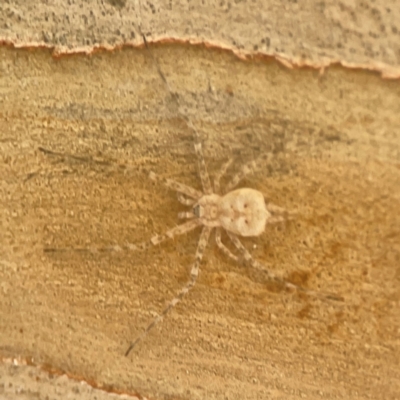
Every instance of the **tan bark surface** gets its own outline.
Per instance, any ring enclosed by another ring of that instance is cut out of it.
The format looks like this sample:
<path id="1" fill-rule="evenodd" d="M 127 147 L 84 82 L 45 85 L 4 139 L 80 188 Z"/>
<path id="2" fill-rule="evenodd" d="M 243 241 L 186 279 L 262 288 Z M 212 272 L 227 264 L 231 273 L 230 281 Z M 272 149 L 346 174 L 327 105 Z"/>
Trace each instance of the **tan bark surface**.
<path id="1" fill-rule="evenodd" d="M 145 1 L 139 0 L 98 0 L 74 1 L 48 0 L 42 3 L 13 0 L 0 3 L 0 40 L 18 47 L 41 46 L 52 48 L 59 53 L 82 51 L 90 52 L 94 48 L 102 47 L 111 48 L 128 44 L 138 45 L 142 43 L 141 32 L 145 33 L 149 40 L 205 43 L 221 48 L 230 49 L 239 54 L 261 54 L 273 56 L 295 65 L 326 66 L 333 63 L 379 70 L 386 76 L 400 77 L 400 2 L 396 0 L 374 1 L 352 0 L 301 1 L 259 0 L 227 0 L 217 1 L 191 0 L 168 1 L 160 0 Z"/>
<path id="2" fill-rule="evenodd" d="M 400 215 L 400 82 L 381 79 L 377 73 L 333 67 L 322 73 L 311 69 L 288 70 L 275 61 L 242 61 L 228 52 L 180 45 L 152 46 L 152 53 L 182 105 L 180 113 L 159 77 L 150 53 L 144 48 L 53 58 L 50 50 L 0 48 L 0 229 L 0 357 L 30 360 L 52 373 L 0 363 L 0 395 L 6 398 L 65 398 L 68 394 L 81 400 L 106 395 L 77 385 L 74 379 L 55 378 L 63 371 L 94 386 L 156 399 L 289 399 L 306 398 L 397 399 L 399 391 Z M 85 247 L 141 241 L 178 224 L 177 213 L 185 209 L 176 199 L 176 194 L 148 180 L 148 169 L 201 189 L 191 135 L 183 116 L 188 117 L 199 131 L 211 177 L 230 156 L 235 162 L 224 183 L 246 162 L 268 152 L 272 159 L 240 184 L 262 191 L 268 200 L 296 213 L 291 221 L 268 227 L 262 236 L 243 240 L 247 248 L 272 271 L 314 291 L 336 293 L 345 299 L 340 303 L 284 291 L 248 267 L 235 264 L 220 253 L 211 238 L 195 288 L 138 347 L 129 358 L 122 356 L 129 344 L 187 281 L 199 234 L 199 230 L 144 252 L 97 253 L 67 252 L 44 253 L 43 248 Z M 40 147 L 63 155 L 45 154 Z"/>

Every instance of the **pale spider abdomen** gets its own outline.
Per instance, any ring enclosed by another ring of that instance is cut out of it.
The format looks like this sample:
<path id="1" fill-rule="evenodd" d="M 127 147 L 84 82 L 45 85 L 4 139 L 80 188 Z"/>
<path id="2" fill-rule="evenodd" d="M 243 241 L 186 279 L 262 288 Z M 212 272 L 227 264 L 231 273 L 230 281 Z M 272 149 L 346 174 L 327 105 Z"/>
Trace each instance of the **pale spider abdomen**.
<path id="1" fill-rule="evenodd" d="M 232 191 L 228 193 L 220 199 L 219 208 L 219 220 L 223 228 L 235 234 L 246 237 L 249 236 L 257 236 L 264 232 L 266 221 L 271 216 L 266 207 L 263 194 L 256 190 L 248 188 L 243 188 Z"/>

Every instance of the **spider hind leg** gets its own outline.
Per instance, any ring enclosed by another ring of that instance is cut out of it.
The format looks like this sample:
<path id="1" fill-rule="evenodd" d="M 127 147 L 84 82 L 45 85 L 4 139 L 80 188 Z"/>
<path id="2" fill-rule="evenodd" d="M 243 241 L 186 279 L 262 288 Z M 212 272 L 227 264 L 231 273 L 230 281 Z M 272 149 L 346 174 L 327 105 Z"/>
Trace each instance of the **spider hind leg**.
<path id="1" fill-rule="evenodd" d="M 169 303 L 159 315 L 153 319 L 153 320 L 139 336 L 131 343 L 126 352 L 124 356 L 128 356 L 129 354 L 139 342 L 141 342 L 147 335 L 158 323 L 162 321 L 165 316 L 179 303 L 182 299 L 195 285 L 199 272 L 199 268 L 203 257 L 204 251 L 207 245 L 212 228 L 204 227 L 200 236 L 195 256 L 195 260 L 190 273 L 190 278 L 186 285 L 180 290 L 175 298 L 169 302 Z"/>

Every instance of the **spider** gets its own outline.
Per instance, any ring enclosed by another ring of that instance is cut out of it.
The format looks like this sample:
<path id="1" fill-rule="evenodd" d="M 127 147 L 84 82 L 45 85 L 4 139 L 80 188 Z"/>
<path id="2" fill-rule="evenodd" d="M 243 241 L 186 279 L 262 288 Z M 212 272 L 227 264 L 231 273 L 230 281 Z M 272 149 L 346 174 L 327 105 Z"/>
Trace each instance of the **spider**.
<path id="1" fill-rule="evenodd" d="M 65 249 L 45 248 L 45 252 L 66 251 L 70 250 L 79 251 L 98 251 L 143 250 L 193 230 L 198 227 L 202 228 L 195 255 L 195 259 L 190 271 L 190 278 L 186 284 L 168 304 L 159 315 L 155 317 L 145 329 L 129 346 L 125 353 L 126 357 L 147 335 L 182 299 L 195 285 L 198 277 L 201 262 L 212 231 L 215 228 L 215 240 L 218 247 L 227 257 L 238 263 L 244 262 L 254 268 L 263 272 L 269 280 L 275 281 L 285 288 L 302 292 L 326 299 L 344 301 L 341 297 L 330 294 L 324 294 L 300 287 L 281 278 L 269 272 L 262 263 L 254 259 L 250 253 L 242 244 L 238 236 L 253 237 L 261 235 L 265 230 L 265 225 L 285 221 L 283 215 L 287 213 L 285 209 L 271 203 L 266 203 L 263 194 L 255 189 L 247 188 L 234 189 L 247 174 L 256 169 L 261 162 L 269 158 L 263 154 L 259 159 L 244 165 L 233 177 L 226 186 L 224 194 L 221 194 L 220 181 L 232 164 L 232 160 L 227 161 L 216 175 L 212 186 L 207 170 L 199 134 L 189 119 L 181 113 L 194 137 L 194 146 L 203 192 L 171 179 L 163 178 L 153 172 L 149 172 L 149 178 L 177 192 L 179 202 L 186 206 L 191 207 L 190 211 L 178 213 L 178 218 L 188 220 L 162 234 L 153 236 L 150 240 L 137 244 L 116 245 L 98 248 L 83 248 Z M 226 231 L 227 235 L 240 255 L 235 255 L 221 240 L 222 228 Z M 155 61 L 156 68 L 171 96 L 177 104 L 179 109 L 179 98 L 170 90 L 167 80 Z M 39 150 L 49 155 L 61 156 L 61 154 L 40 147 Z M 146 47 L 152 55 L 143 34 L 143 39 Z M 81 157 L 69 156 L 75 159 L 82 159 Z"/>
<path id="2" fill-rule="evenodd" d="M 286 281 L 270 272 L 259 262 L 252 257 L 250 253 L 243 245 L 238 236 L 247 237 L 259 236 L 264 232 L 266 224 L 271 224 L 284 221 L 283 213 L 287 213 L 285 209 L 271 203 L 266 203 L 263 194 L 255 189 L 243 188 L 233 190 L 248 173 L 253 172 L 266 156 L 262 156 L 257 160 L 244 165 L 226 186 L 225 194 L 220 195 L 220 181 L 233 161 L 231 160 L 225 163 L 214 178 L 213 190 L 204 159 L 201 142 L 197 142 L 194 146 L 198 164 L 200 179 L 202 184 L 203 192 L 173 180 L 160 177 L 153 172 L 148 175 L 150 179 L 162 184 L 178 193 L 178 199 L 182 204 L 191 207 L 190 211 L 178 213 L 178 218 L 189 220 L 160 235 L 156 235 L 149 240 L 138 245 L 128 245 L 129 249 L 134 250 L 138 248 L 145 249 L 153 245 L 157 245 L 167 240 L 186 233 L 198 227 L 202 228 L 195 255 L 195 259 L 190 272 L 190 279 L 177 295 L 130 345 L 125 354 L 126 357 L 134 348 L 164 317 L 171 309 L 175 307 L 190 290 L 195 286 L 204 252 L 208 243 L 211 232 L 215 228 L 215 241 L 220 250 L 229 258 L 239 263 L 244 259 L 245 263 L 267 275 L 268 279 L 277 282 L 288 289 L 301 291 L 314 296 L 337 300 L 342 300 L 334 295 L 318 293 L 301 287 Z M 224 228 L 229 238 L 239 252 L 240 256 L 233 254 L 223 243 L 221 239 L 221 232 Z M 115 250 L 120 250 L 119 246 L 111 248 Z"/>
<path id="3" fill-rule="evenodd" d="M 176 236 L 182 235 L 198 227 L 202 228 L 195 256 L 195 260 L 190 272 L 190 279 L 177 295 L 131 344 L 125 354 L 127 356 L 137 344 L 145 338 L 151 329 L 155 327 L 172 308 L 195 286 L 204 252 L 209 240 L 211 232 L 215 228 L 215 241 L 220 250 L 228 257 L 236 262 L 240 263 L 242 259 L 253 267 L 261 270 L 271 279 L 277 281 L 288 288 L 305 290 L 270 273 L 257 261 L 253 259 L 251 255 L 241 242 L 238 236 L 246 237 L 259 236 L 264 232 L 266 224 L 277 223 L 285 220 L 281 214 L 286 213 L 284 209 L 271 203 L 266 204 L 262 193 L 254 189 L 244 188 L 233 190 L 246 175 L 254 171 L 258 166 L 260 162 L 268 158 L 265 154 L 257 160 L 244 165 L 233 177 L 227 185 L 224 194 L 220 194 L 220 181 L 231 165 L 232 159 L 225 163 L 215 177 L 212 187 L 203 154 L 201 142 L 197 141 L 194 146 L 198 164 L 200 179 L 202 184 L 203 192 L 171 179 L 163 178 L 151 171 L 148 175 L 150 179 L 176 191 L 178 195 L 178 201 L 187 206 L 191 207 L 190 211 L 178 213 L 178 218 L 188 220 L 162 234 L 153 236 L 150 240 L 135 244 L 115 245 L 104 247 L 78 248 L 44 248 L 45 252 L 60 252 L 67 251 L 92 252 L 131 250 L 146 250 Z M 234 254 L 224 245 L 221 239 L 221 232 L 224 228 L 229 238 L 242 256 L 240 257 Z M 65 154 L 57 153 L 40 147 L 39 150 L 50 156 L 65 156 Z M 76 156 L 68 156 L 77 159 L 83 159 Z M 198 139 L 197 131 L 193 132 Z"/>
<path id="4" fill-rule="evenodd" d="M 259 269 L 260 265 L 251 255 L 242 244 L 238 236 L 248 237 L 261 235 L 265 229 L 265 225 L 282 221 L 283 217 L 275 214 L 284 213 L 284 209 L 270 203 L 266 204 L 262 193 L 254 189 L 248 188 L 243 188 L 232 190 L 245 176 L 256 168 L 258 163 L 254 161 L 243 166 L 227 185 L 225 195 L 220 195 L 220 181 L 233 161 L 231 160 L 224 164 L 214 180 L 213 191 L 204 159 L 201 143 L 197 142 L 195 147 L 203 193 L 197 190 L 174 180 L 161 178 L 153 172 L 148 175 L 150 179 L 163 184 L 169 188 L 178 192 L 178 199 L 182 204 L 192 207 L 190 211 L 178 213 L 178 218 L 189 220 L 169 230 L 164 235 L 157 235 L 138 246 L 143 249 L 151 245 L 157 245 L 166 240 L 186 233 L 200 226 L 202 227 L 193 265 L 190 272 L 190 279 L 177 295 L 130 345 L 125 354 L 127 356 L 138 343 L 145 338 L 151 329 L 160 322 L 167 313 L 181 301 L 183 297 L 195 286 L 204 252 L 209 240 L 211 232 L 215 228 L 215 241 L 220 250 L 228 257 L 239 263 L 241 258 L 233 254 L 221 241 L 221 229 L 225 230 L 228 236 L 246 262 L 252 266 Z M 291 288 L 297 288 L 297 286 L 284 281 L 264 270 L 270 278 L 276 280 Z"/>

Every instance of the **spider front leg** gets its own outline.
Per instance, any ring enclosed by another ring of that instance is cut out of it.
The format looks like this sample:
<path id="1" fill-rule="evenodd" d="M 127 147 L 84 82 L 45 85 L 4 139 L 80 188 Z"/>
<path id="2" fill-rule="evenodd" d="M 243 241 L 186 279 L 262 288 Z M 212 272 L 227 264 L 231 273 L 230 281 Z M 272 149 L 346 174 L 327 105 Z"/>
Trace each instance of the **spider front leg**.
<path id="1" fill-rule="evenodd" d="M 250 173 L 254 172 L 258 168 L 261 163 L 266 161 L 270 158 L 270 154 L 263 154 L 255 160 L 252 161 L 243 165 L 239 172 L 238 171 L 227 185 L 225 189 L 226 194 L 227 193 L 234 189 L 243 178 Z"/>
<path id="2" fill-rule="evenodd" d="M 192 127 L 195 133 L 195 139 L 198 140 L 195 144 L 194 146 L 196 155 L 197 155 L 199 169 L 199 173 L 203 188 L 204 193 L 207 194 L 211 194 L 213 193 L 209 176 L 208 174 L 206 165 L 202 149 L 202 145 L 199 139 L 199 137 L 197 131 Z"/>
<path id="3" fill-rule="evenodd" d="M 326 293 L 322 293 L 310 290 L 294 284 L 284 280 L 284 279 L 273 274 L 268 271 L 263 264 L 254 259 L 246 248 L 242 244 L 237 236 L 228 231 L 227 233 L 232 242 L 235 246 L 240 252 L 243 256 L 246 262 L 252 267 L 263 272 L 270 280 L 278 283 L 289 289 L 295 290 L 299 292 L 302 292 L 321 299 L 326 300 L 345 301 L 342 297 L 334 294 Z"/>
<path id="4" fill-rule="evenodd" d="M 186 206 L 193 206 L 195 204 L 196 200 L 194 199 L 188 198 L 182 194 L 178 192 L 177 195 L 178 201 L 182 204 Z"/>
<path id="5" fill-rule="evenodd" d="M 162 184 L 170 189 L 196 200 L 200 199 L 203 195 L 203 193 L 191 187 L 171 179 L 164 178 L 160 177 L 156 174 L 154 172 L 150 172 L 149 174 L 149 178 L 154 181 Z"/>
<path id="6" fill-rule="evenodd" d="M 141 34 L 146 48 L 154 61 L 154 64 L 170 96 L 177 106 L 179 114 L 184 118 L 189 129 L 192 131 L 195 143 L 194 146 L 196 155 L 198 160 L 199 172 L 203 188 L 205 194 L 212 194 L 212 189 L 210 179 L 207 170 L 202 150 L 202 146 L 199 134 L 196 128 L 191 121 L 185 114 L 181 109 L 181 106 L 178 95 L 172 91 L 168 82 L 164 74 L 160 68 L 147 43 L 145 35 Z"/>
<path id="7" fill-rule="evenodd" d="M 219 194 L 220 194 L 221 190 L 220 189 L 220 181 L 221 179 L 225 174 L 231 164 L 232 164 L 233 160 L 231 159 L 230 159 L 225 163 L 223 164 L 219 172 L 215 175 L 214 182 L 214 193 Z"/>
<path id="8" fill-rule="evenodd" d="M 160 322 L 161 322 L 165 315 L 180 302 L 185 295 L 194 287 L 198 276 L 200 264 L 202 260 L 205 248 L 206 248 L 208 241 L 212 228 L 204 227 L 201 234 L 195 256 L 195 261 L 191 269 L 190 275 L 190 279 L 184 287 L 180 290 L 178 294 L 167 306 L 147 327 L 141 335 L 137 337 L 135 341 L 131 343 L 124 356 L 128 356 L 129 354 L 136 345 L 145 338 L 150 331 Z"/>
<path id="9" fill-rule="evenodd" d="M 194 144 L 195 153 L 197 157 L 200 178 L 202 183 L 204 194 L 211 194 L 213 193 L 210 180 L 205 161 L 202 148 L 202 145 L 199 134 L 196 128 L 190 120 L 189 118 L 185 117 L 186 124 L 191 130 L 193 134 L 195 143 Z"/>

